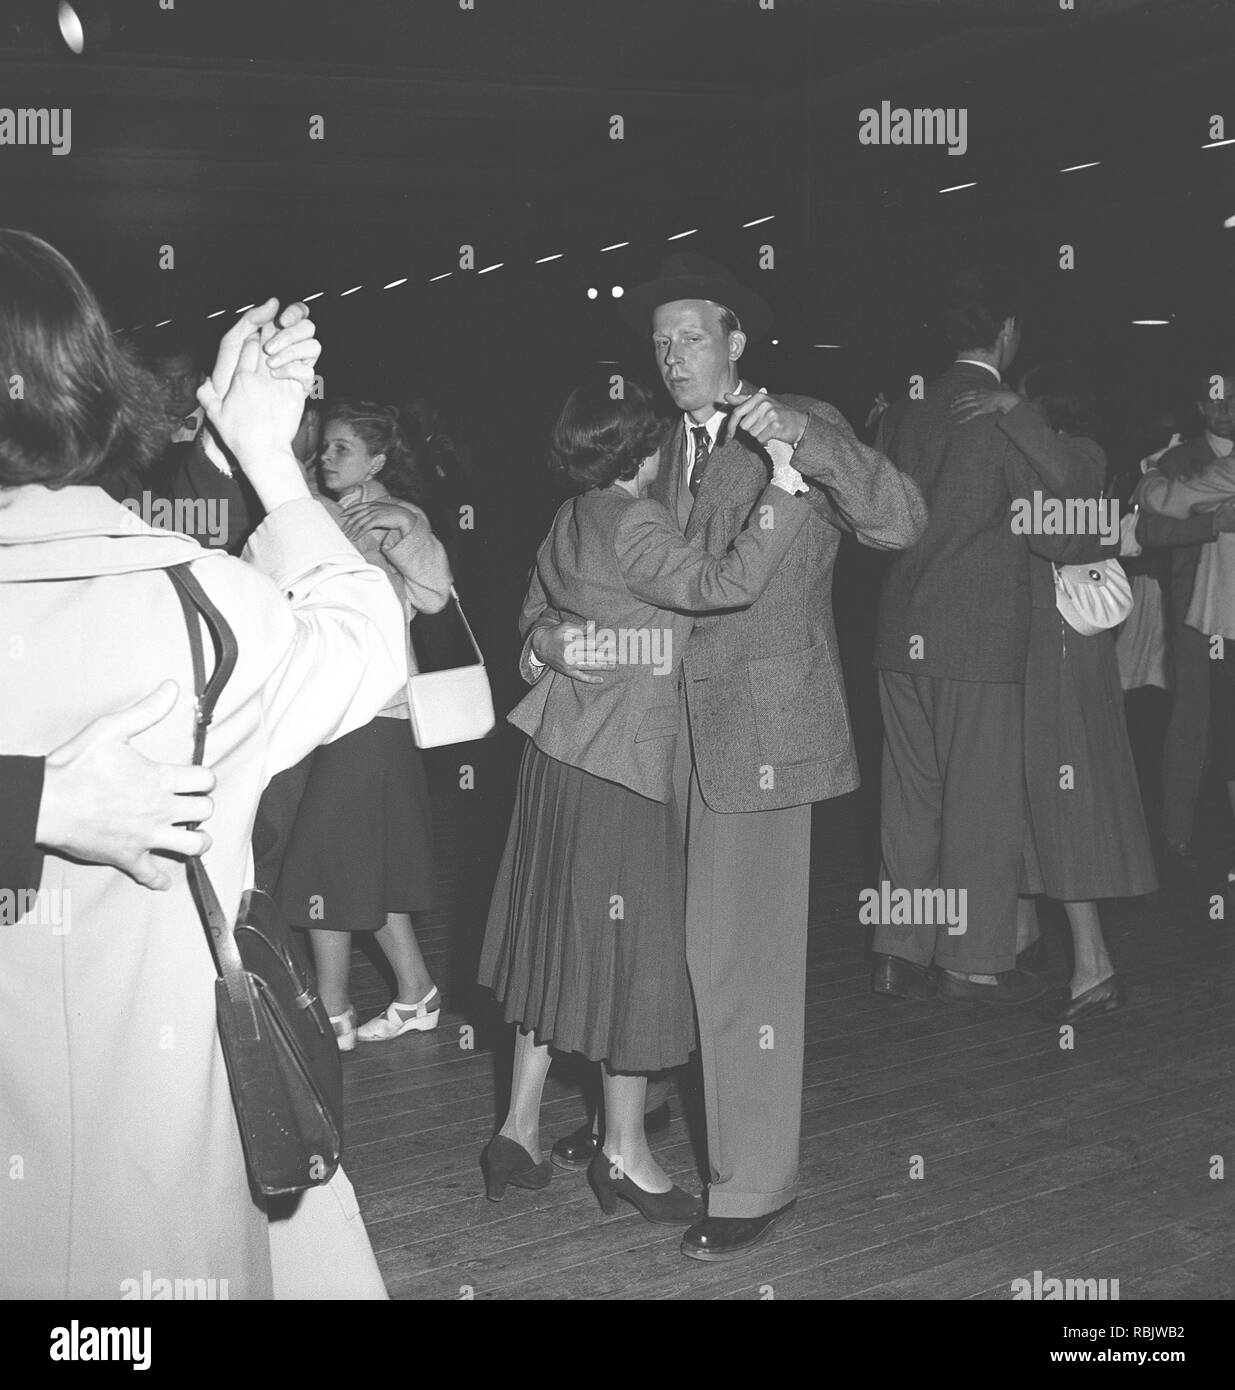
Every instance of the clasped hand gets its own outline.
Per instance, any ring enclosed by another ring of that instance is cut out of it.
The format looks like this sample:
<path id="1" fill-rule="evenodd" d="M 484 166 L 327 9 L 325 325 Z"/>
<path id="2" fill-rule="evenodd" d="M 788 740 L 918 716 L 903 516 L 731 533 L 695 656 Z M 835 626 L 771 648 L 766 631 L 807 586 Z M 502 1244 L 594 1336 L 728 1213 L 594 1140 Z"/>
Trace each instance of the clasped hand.
<path id="1" fill-rule="evenodd" d="M 604 684 L 604 677 L 594 672 L 614 670 L 617 666 L 616 654 L 608 645 L 585 642 L 585 630 L 576 619 L 568 619 L 552 625 L 541 626 L 532 631 L 531 648 L 538 660 L 556 672 L 580 683 Z"/>
<path id="2" fill-rule="evenodd" d="M 313 386 L 315 363 L 322 350 L 306 305 L 296 302 L 281 310 L 273 297 L 244 313 L 222 338 L 214 368 L 196 394 L 210 424 L 250 476 L 268 460 L 288 453 L 302 415 L 304 399 Z M 229 475 L 231 471 L 214 437 L 207 437 L 204 448 L 214 464 Z"/>
<path id="3" fill-rule="evenodd" d="M 344 509 L 339 524 L 346 538 L 355 543 L 368 531 L 373 530 L 386 533 L 386 538 L 393 534 L 400 538 L 406 538 L 423 518 L 427 526 L 427 520 L 419 510 L 387 501 L 379 500 Z"/>
<path id="4" fill-rule="evenodd" d="M 733 439 L 739 429 L 763 446 L 776 439 L 794 448 L 800 442 L 809 424 L 808 414 L 787 405 L 769 395 L 761 388 L 747 397 L 735 392 L 727 392 L 724 400 L 734 407 L 729 414 L 718 437 L 718 445 Z"/>

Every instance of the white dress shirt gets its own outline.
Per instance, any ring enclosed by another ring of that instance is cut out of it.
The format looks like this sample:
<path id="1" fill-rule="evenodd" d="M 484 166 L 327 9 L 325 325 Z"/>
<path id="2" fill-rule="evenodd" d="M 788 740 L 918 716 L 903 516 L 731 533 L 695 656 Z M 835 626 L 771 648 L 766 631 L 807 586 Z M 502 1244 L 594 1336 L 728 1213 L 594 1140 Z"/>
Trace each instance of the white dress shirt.
<path id="1" fill-rule="evenodd" d="M 693 473 L 695 462 L 695 436 L 692 431 L 701 425 L 688 414 L 683 414 L 683 426 L 686 432 L 686 447 L 687 453 L 686 479 L 688 486 Z M 708 431 L 713 451 L 715 449 L 719 432 L 727 417 L 727 412 L 717 410 L 703 425 Z"/>
<path id="2" fill-rule="evenodd" d="M 992 373 L 998 383 L 1002 384 L 1002 378 L 1000 372 L 989 363 L 975 359 L 959 358 L 955 362 L 979 366 Z"/>
<path id="3" fill-rule="evenodd" d="M 696 438 L 693 432 L 701 425 L 686 412 L 683 416 L 683 423 L 686 434 L 686 469 L 685 478 L 688 488 L 695 468 Z M 796 447 L 774 439 L 768 446 L 768 452 L 775 465 L 789 465 Z M 717 410 L 702 426 L 708 431 L 713 452 L 716 448 L 719 433 L 728 416 L 728 411 Z M 805 479 L 796 470 L 792 470 L 787 489 L 792 492 L 804 493 L 809 490 Z M 734 390 L 741 391 L 741 382 Z"/>
<path id="4" fill-rule="evenodd" d="M 205 409 L 199 405 L 194 411 L 184 417 L 169 439 L 171 443 L 193 442 L 201 431 L 205 416 Z"/>

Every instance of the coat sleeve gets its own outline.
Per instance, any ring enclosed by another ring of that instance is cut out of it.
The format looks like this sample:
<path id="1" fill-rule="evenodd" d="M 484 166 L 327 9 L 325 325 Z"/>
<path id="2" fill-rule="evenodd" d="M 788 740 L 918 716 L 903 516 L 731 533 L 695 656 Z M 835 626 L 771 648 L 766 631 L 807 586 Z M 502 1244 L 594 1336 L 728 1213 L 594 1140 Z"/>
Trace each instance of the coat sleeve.
<path id="1" fill-rule="evenodd" d="M 335 740 L 371 721 L 408 679 L 403 610 L 384 571 L 365 562 L 318 503 L 308 498 L 287 502 L 268 515 L 250 539 L 245 558 L 282 592 L 284 602 L 264 608 L 264 650 L 274 655 L 258 691 L 268 738 L 267 778 L 294 765 L 316 746 Z M 209 559 L 203 564 L 203 580 L 209 587 Z"/>
<path id="2" fill-rule="evenodd" d="M 45 766 L 44 757 L 6 755 L 0 757 L 0 892 L 10 894 L 25 890 L 38 890 L 41 860 L 35 845 Z M 0 918 L 0 928 L 10 924 Z"/>
<path id="3" fill-rule="evenodd" d="M 562 620 L 562 615 L 548 603 L 548 597 L 540 577 L 540 555 L 544 550 L 547 540 L 542 546 L 530 576 L 528 588 L 519 617 L 519 630 L 523 640 L 519 664 L 520 674 L 526 683 L 534 684 L 543 677 L 548 668 L 545 664 L 534 661 L 532 657 L 532 639 L 538 627 L 555 625 Z"/>
<path id="4" fill-rule="evenodd" d="M 1181 520 L 1163 516 L 1147 508 L 1142 508 L 1137 526 L 1137 532 L 1143 546 L 1149 548 L 1191 546 L 1211 542 L 1216 539 L 1217 533 L 1214 526 L 1215 512 L 1198 513 Z"/>
<path id="5" fill-rule="evenodd" d="M 927 509 L 916 484 L 877 448 L 862 444 L 842 414 L 828 404 L 810 399 L 804 406 L 809 417 L 807 427 L 793 454 L 792 464 L 811 484 L 816 506 L 836 527 L 853 533 L 861 543 L 881 550 L 902 549 L 914 543 L 926 529 Z"/>
<path id="6" fill-rule="evenodd" d="M 1036 490 L 1061 499 L 1085 499 L 1100 494 L 1105 472 L 1105 456 L 1094 441 L 1085 441 L 1090 450 L 1080 451 L 1075 447 L 1079 441 L 1060 434 L 1052 428 L 1042 408 L 1036 402 L 1024 401 L 1011 411 L 997 417 L 997 426 L 1018 448 L 1009 458 L 1006 468 L 1008 487 L 1013 498 L 1027 498 Z M 1092 473 L 1093 453 L 1096 449 L 1102 470 L 1095 478 Z"/>
<path id="7" fill-rule="evenodd" d="M 392 530 L 381 546 L 383 556 L 400 573 L 408 600 L 414 611 L 432 614 L 445 608 L 451 596 L 452 576 L 446 551 L 432 531 L 427 517 L 422 510 L 410 504 L 402 504 L 413 517 L 412 527 L 405 537 Z"/>
<path id="8" fill-rule="evenodd" d="M 1094 440 L 1063 435 L 1054 430 L 1039 407 L 1027 402 L 998 418 L 998 427 L 1015 443 L 1027 467 L 1019 471 L 1013 463 L 1010 481 L 1016 490 L 1015 498 L 1026 498 L 1035 488 L 1046 488 L 1054 497 L 1087 500 L 1100 497 L 1106 470 L 1106 455 Z M 1110 542 L 1095 534 L 1053 535 L 1029 533 L 1025 538 L 1032 553 L 1060 564 L 1083 563 L 1118 556 L 1119 535 Z"/>
<path id="9" fill-rule="evenodd" d="M 749 523 L 721 556 L 715 556 L 686 540 L 662 504 L 646 499 L 625 509 L 614 538 L 617 563 L 632 594 L 661 608 L 690 612 L 747 607 L 760 597 L 813 508 L 804 500 L 770 484 L 756 503 Z"/>
<path id="10" fill-rule="evenodd" d="M 1189 477 L 1168 478 L 1160 469 L 1148 469 L 1137 489 L 1136 496 L 1145 509 L 1180 521 L 1198 511 L 1211 511 L 1235 497 L 1235 472 L 1228 457 Z"/>

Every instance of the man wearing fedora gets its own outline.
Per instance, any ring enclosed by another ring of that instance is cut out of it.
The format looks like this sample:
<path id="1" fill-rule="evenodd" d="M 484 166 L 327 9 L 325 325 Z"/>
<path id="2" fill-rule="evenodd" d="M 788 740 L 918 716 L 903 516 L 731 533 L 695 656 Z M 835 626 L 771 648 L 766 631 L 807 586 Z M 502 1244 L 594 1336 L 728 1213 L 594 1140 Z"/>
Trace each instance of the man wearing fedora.
<path id="1" fill-rule="evenodd" d="M 620 309 L 628 324 L 649 339 L 658 370 L 682 421 L 665 446 L 653 495 L 677 517 L 687 537 L 719 556 L 742 530 L 769 477 L 768 442 L 779 439 L 794 449 L 793 464 L 808 480 L 813 512 L 765 592 L 749 609 L 698 618 L 682 661 L 683 721 L 677 744 L 676 793 L 686 826 L 688 963 L 698 1016 L 711 1174 L 707 1213 L 682 1239 L 683 1253 L 699 1260 L 729 1259 L 765 1239 L 795 1204 L 801 1108 L 811 803 L 852 791 L 859 779 L 838 659 L 831 604 L 832 570 L 842 530 L 881 550 L 907 547 L 925 529 L 925 509 L 917 489 L 885 456 L 861 444 L 837 409 L 804 396 L 771 397 L 741 377 L 738 364 L 748 343 L 771 327 L 770 307 L 721 265 L 702 256 L 674 255 L 663 263 L 660 278 L 627 294 Z M 530 635 L 529 678 L 538 659 L 572 675 L 565 654 L 566 631 L 578 625 L 547 609 Z"/>

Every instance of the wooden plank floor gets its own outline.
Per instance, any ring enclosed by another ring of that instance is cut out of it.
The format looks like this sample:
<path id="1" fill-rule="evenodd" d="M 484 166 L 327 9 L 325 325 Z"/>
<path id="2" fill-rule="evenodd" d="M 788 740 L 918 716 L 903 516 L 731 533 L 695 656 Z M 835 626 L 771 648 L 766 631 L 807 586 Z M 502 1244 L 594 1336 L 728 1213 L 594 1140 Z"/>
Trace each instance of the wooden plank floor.
<path id="1" fill-rule="evenodd" d="M 487 1202 L 477 1162 L 505 1096 L 509 1033 L 470 986 L 509 782 L 509 749 L 494 744 L 477 756 L 477 791 L 458 791 L 457 757 L 433 754 L 430 768 L 436 809 L 442 906 L 420 928 L 422 947 L 447 1000 L 438 1031 L 360 1049 L 344 1058 L 348 1111 L 347 1163 L 392 1297 L 403 1299 L 840 1299 L 1008 1299 L 1015 1278 L 1118 1278 L 1121 1298 L 1220 1299 L 1235 1293 L 1235 1176 L 1211 1178 L 1213 1156 L 1235 1163 L 1235 1019 L 1232 1015 L 1232 924 L 1211 921 L 1202 888 L 1164 890 L 1153 898 L 1103 905 L 1108 944 L 1131 993 L 1122 1012 L 1079 1026 L 1071 1051 L 1030 1010 L 891 1001 L 868 992 L 867 933 L 857 923 L 858 889 L 874 881 L 875 811 L 857 795 L 815 808 L 800 1195 L 796 1224 L 739 1261 L 710 1266 L 682 1258 L 675 1229 L 649 1225 L 629 1208 L 604 1219 L 582 1175 L 556 1172 L 548 1190 Z M 698 1187 L 699 1175 L 680 1096 L 674 1094 L 672 1127 L 652 1140 L 662 1164 L 680 1181 Z M 576 1074 L 550 1078 L 542 1123 L 547 1141 L 576 1127 L 584 1113 Z M 354 995 L 364 1017 L 390 997 L 377 969 L 358 953 Z M 1065 978 L 1069 956 L 1062 914 L 1045 912 L 1053 979 Z"/>

